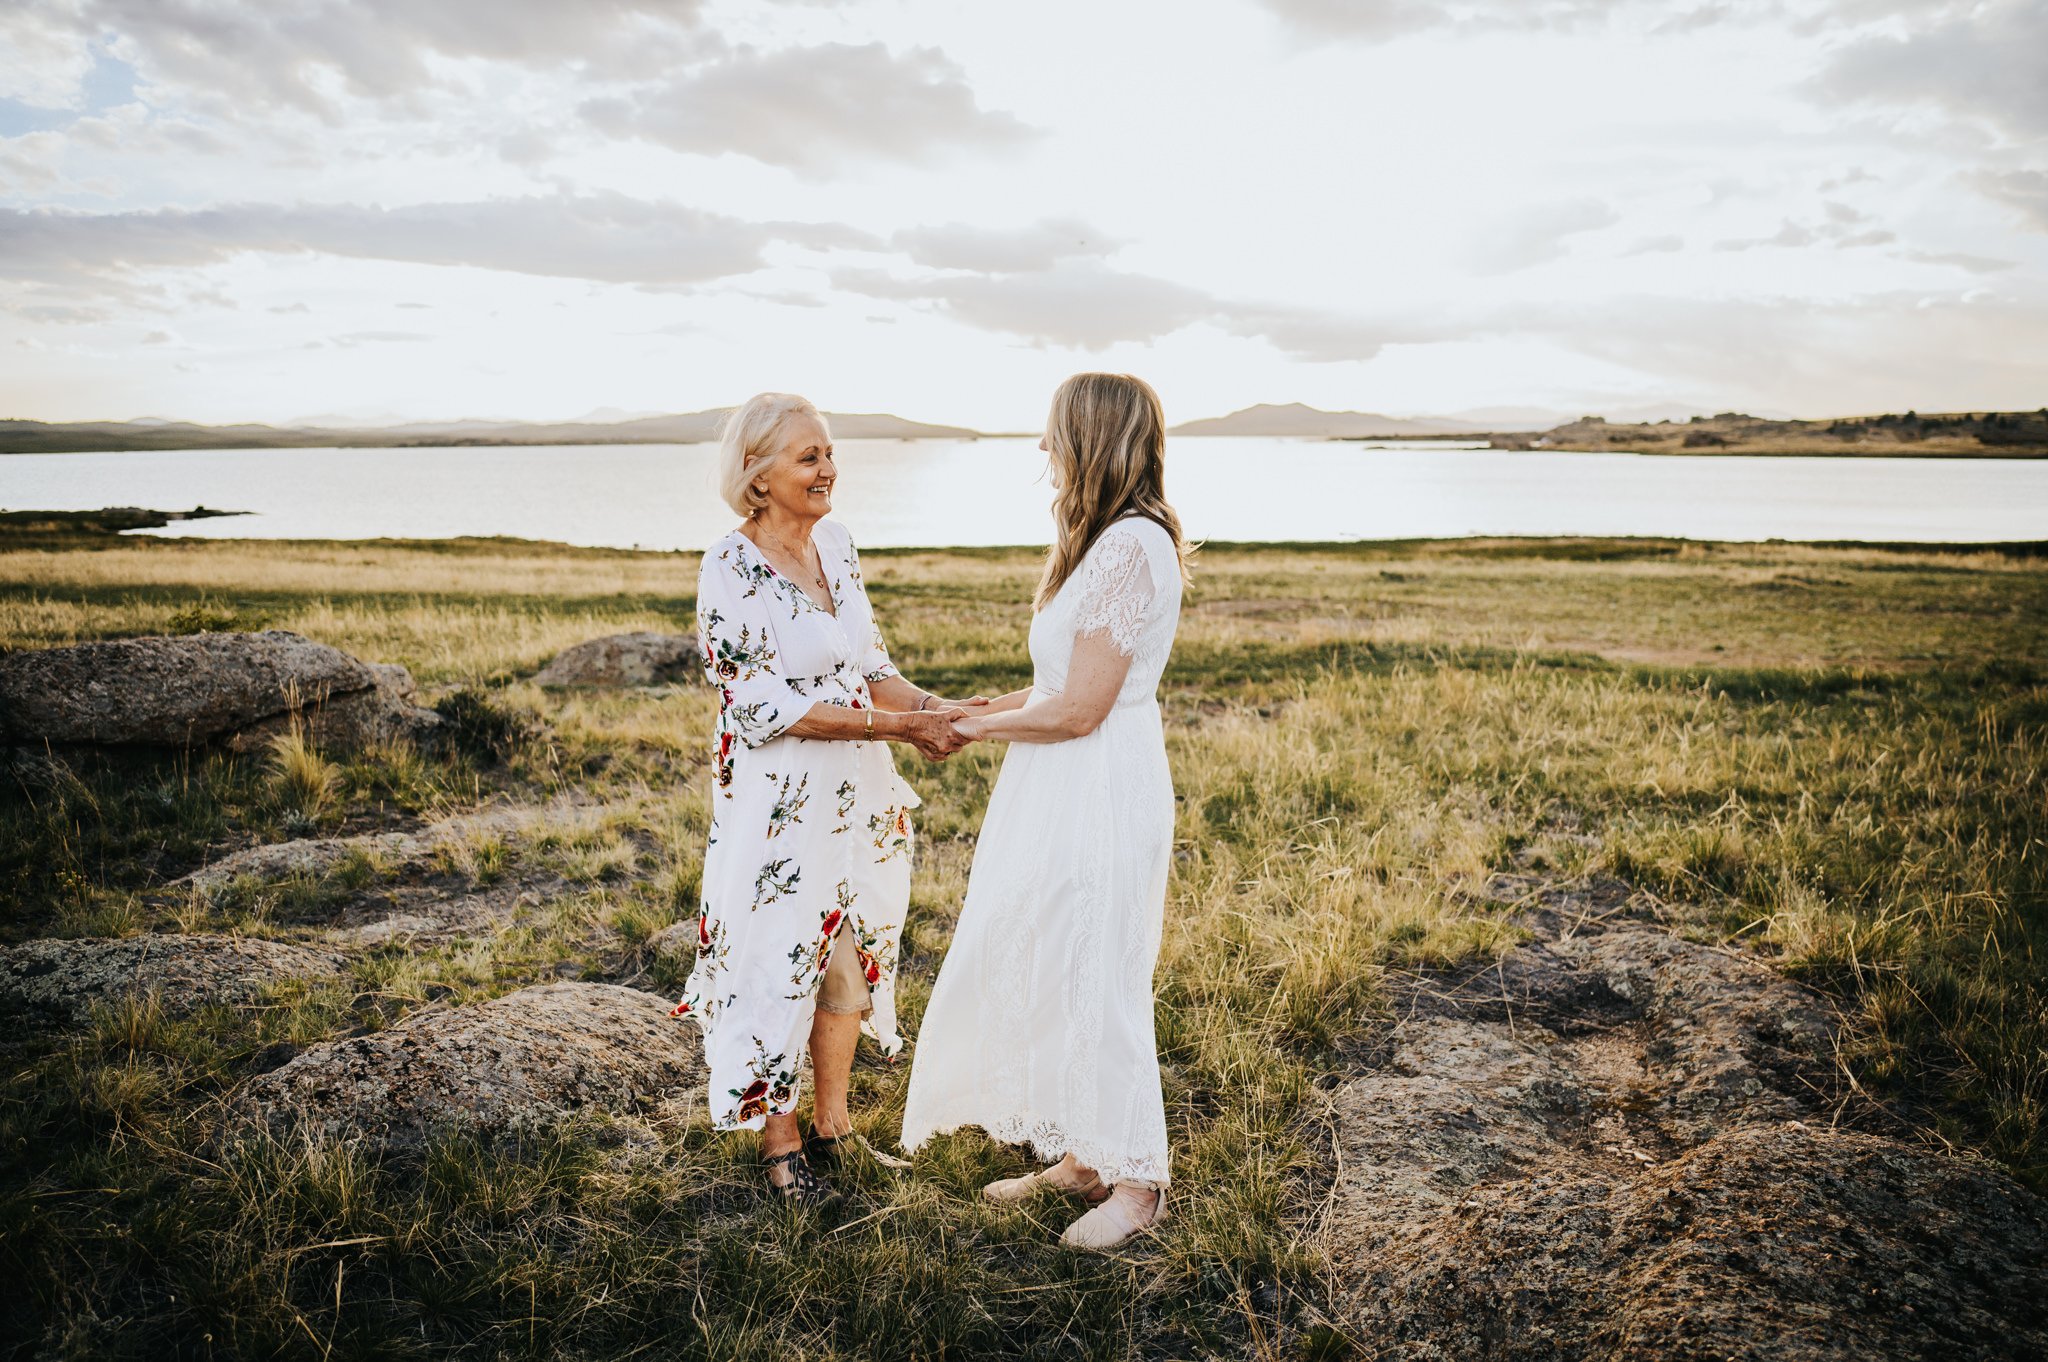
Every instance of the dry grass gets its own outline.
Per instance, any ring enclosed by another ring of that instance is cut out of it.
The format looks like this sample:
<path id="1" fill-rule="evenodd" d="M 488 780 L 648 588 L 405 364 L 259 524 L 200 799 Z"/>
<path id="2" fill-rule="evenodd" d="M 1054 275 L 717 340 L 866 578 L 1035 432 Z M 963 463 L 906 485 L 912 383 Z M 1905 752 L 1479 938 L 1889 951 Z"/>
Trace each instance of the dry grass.
<path id="1" fill-rule="evenodd" d="M 1048 1246 L 1068 1208 L 984 1206 L 976 1186 L 1022 1165 L 970 1132 L 935 1142 L 908 1183 L 861 1174 L 859 1220 L 835 1232 L 777 1215 L 755 1192 L 749 1140 L 713 1135 L 689 1102 L 649 1119 L 590 1121 L 515 1154 L 446 1144 L 421 1161 L 380 1163 L 346 1144 L 260 1144 L 198 1159 L 210 1099 L 240 1080 L 260 1047 L 376 1025 L 451 989 L 458 1003 L 552 976 L 559 963 L 668 992 L 687 963 L 645 950 L 647 937 L 694 911 L 705 825 L 706 692 L 550 693 L 522 681 L 557 646 L 618 628 L 688 628 L 693 565 L 685 558 L 506 545 L 358 546 L 178 542 L 75 553 L 0 554 L 0 642 L 19 646 L 152 630 L 186 610 L 292 627 L 377 660 L 406 662 L 433 688 L 472 685 L 483 715 L 513 716 L 502 752 L 121 761 L 23 769 L 0 808 L 13 935 L 202 926 L 286 936 L 392 872 L 366 859 L 313 882 L 239 886 L 215 903 L 162 902 L 149 891 L 223 842 L 289 834 L 282 788 L 325 789 L 320 830 L 363 830 L 500 796 L 589 800 L 518 837 L 482 835 L 446 846 L 438 870 L 472 885 L 533 867 L 563 889 L 488 937 L 363 954 L 346 984 L 171 1022 L 144 1001 L 23 1049 L 0 1107 L 0 1254 L 20 1288 L 0 1313 L 9 1337 L 54 1357 L 231 1354 L 617 1356 L 1241 1355 L 1287 1342 L 1316 1273 L 1299 1228 L 1316 1161 L 1303 1117 L 1374 1018 L 1384 971 L 1497 953 L 1516 935 L 1482 891 L 1507 866 L 1629 878 L 1704 938 L 1748 941 L 1864 1019 L 1846 1060 L 1857 1080 L 1937 1138 L 1984 1150 L 2046 1186 L 2043 833 L 2048 820 L 2048 570 L 2009 555 L 1668 544 L 1494 543 L 1205 550 L 1163 695 L 1180 811 L 1157 1005 L 1180 1211 L 1160 1243 L 1124 1259 L 1073 1261 Z M 990 552 L 868 554 L 868 578 L 899 663 L 936 689 L 994 690 L 1021 682 L 1030 555 Z M 999 752 L 973 749 L 937 768 L 902 759 L 926 799 L 899 1002 L 913 1034 L 951 930 Z M 905 1073 L 863 1063 L 854 1105 L 875 1138 L 893 1134 Z"/>

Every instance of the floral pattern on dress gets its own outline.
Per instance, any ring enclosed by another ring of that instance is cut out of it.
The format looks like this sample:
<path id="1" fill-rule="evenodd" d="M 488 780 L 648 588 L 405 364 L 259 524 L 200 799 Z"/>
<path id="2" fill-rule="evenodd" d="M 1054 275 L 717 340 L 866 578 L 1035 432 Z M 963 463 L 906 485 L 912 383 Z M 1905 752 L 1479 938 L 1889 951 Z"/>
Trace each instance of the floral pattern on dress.
<path id="1" fill-rule="evenodd" d="M 735 1103 L 734 1110 L 739 1122 L 755 1121 L 794 1104 L 798 1077 L 788 1062 L 786 1053 L 769 1056 L 757 1042 L 757 1054 L 748 1067 L 748 1081 L 745 1086 L 732 1088 L 728 1093 Z"/>
<path id="2" fill-rule="evenodd" d="M 862 1027 L 891 1056 L 902 1047 L 895 1020 L 894 981 L 914 848 L 909 812 L 921 802 L 896 771 L 886 742 L 800 739 L 787 731 L 820 702 L 862 711 L 873 706 L 868 684 L 896 674 L 862 585 L 857 552 L 843 528 L 826 519 L 813 532 L 834 606 L 828 610 L 768 564 L 748 538 L 734 531 L 705 552 L 699 573 L 698 616 L 701 656 L 720 703 L 710 742 L 713 771 L 697 959 L 673 1013 L 702 1027 L 714 1125 L 758 1128 L 766 1116 L 793 1110 L 818 987 L 841 922 L 846 924 L 869 984 L 874 1009 Z"/>
<path id="3" fill-rule="evenodd" d="M 875 860 L 880 863 L 898 856 L 908 856 L 910 848 L 910 832 L 907 809 L 901 806 L 891 806 L 869 817 L 868 828 L 873 847 L 881 853 Z"/>

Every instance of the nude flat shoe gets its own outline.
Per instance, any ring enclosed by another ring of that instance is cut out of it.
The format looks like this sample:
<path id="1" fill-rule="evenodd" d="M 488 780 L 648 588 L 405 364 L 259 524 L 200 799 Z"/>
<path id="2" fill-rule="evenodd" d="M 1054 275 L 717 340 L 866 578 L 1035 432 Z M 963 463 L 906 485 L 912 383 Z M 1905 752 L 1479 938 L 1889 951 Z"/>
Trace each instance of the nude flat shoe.
<path id="1" fill-rule="evenodd" d="M 1166 1189 L 1158 1188 L 1150 1212 L 1127 1210 L 1128 1200 L 1111 1196 L 1093 1207 L 1069 1226 L 1061 1237 L 1062 1247 L 1099 1252 L 1115 1248 L 1137 1235 L 1148 1232 L 1167 1219 Z"/>
<path id="2" fill-rule="evenodd" d="M 993 1182 L 984 1187 L 983 1194 L 986 1199 L 1005 1204 L 1020 1202 L 1032 1197 L 1040 1187 L 1050 1187 L 1067 1194 L 1080 1197 L 1092 1205 L 1101 1203 L 1111 1195 L 1111 1189 L 1101 1182 L 1099 1177 L 1091 1172 L 1089 1182 L 1080 1186 L 1066 1186 L 1051 1180 L 1045 1175 L 1051 1170 L 1042 1170 L 1027 1175 Z"/>

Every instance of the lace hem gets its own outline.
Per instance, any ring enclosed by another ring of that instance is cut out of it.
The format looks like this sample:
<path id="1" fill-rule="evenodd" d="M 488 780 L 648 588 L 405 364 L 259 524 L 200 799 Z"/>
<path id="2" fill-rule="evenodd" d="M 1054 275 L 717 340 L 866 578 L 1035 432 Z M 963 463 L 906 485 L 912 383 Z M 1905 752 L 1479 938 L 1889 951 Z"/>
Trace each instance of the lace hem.
<path id="1" fill-rule="evenodd" d="M 1081 1165 L 1094 1169 L 1105 1184 L 1130 1182 L 1162 1188 L 1169 1184 L 1169 1156 L 1165 1153 L 1140 1153 L 1112 1148 L 1098 1142 L 1071 1138 L 1056 1122 L 1022 1115 L 999 1119 L 993 1125 L 970 1117 L 941 1122 L 913 1135 L 906 1129 L 902 1142 L 905 1152 L 913 1152 L 931 1137 L 952 1132 L 966 1126 L 979 1126 L 997 1143 L 1028 1146 L 1039 1160 L 1051 1165 L 1071 1153 Z"/>

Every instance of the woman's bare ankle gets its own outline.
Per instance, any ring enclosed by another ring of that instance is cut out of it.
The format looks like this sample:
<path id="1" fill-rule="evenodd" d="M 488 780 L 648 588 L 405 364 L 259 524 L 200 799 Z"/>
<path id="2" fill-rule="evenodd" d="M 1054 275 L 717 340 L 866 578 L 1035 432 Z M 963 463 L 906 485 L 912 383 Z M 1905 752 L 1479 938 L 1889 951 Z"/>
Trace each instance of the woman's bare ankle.
<path id="1" fill-rule="evenodd" d="M 772 1158 L 802 1147 L 802 1137 L 796 1116 L 792 1114 L 770 1115 L 764 1124 L 761 1136 L 761 1149 L 764 1158 Z"/>
<path id="2" fill-rule="evenodd" d="M 1057 1187 L 1068 1189 L 1086 1189 L 1098 1184 L 1099 1180 L 1094 1170 L 1080 1163 L 1071 1153 L 1043 1174 L 1046 1181 Z"/>

